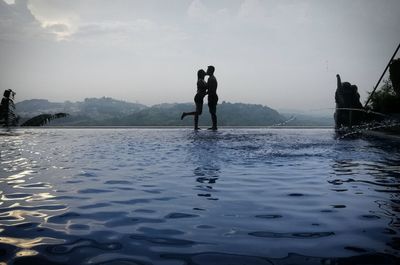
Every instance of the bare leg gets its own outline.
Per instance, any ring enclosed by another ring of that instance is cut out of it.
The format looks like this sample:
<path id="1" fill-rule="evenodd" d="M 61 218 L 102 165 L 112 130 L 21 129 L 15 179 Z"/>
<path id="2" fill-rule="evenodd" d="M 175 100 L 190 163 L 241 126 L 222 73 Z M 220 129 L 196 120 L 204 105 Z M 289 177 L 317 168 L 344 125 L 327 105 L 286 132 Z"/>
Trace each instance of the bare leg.
<path id="1" fill-rule="evenodd" d="M 200 128 L 198 126 L 199 116 L 197 112 L 196 112 L 194 116 L 194 130 L 199 130 Z"/>
<path id="2" fill-rule="evenodd" d="M 199 130 L 200 128 L 198 126 L 199 116 L 201 114 L 195 111 L 193 112 L 183 112 L 181 116 L 181 120 L 185 117 L 191 115 L 195 116 L 194 117 L 194 128 L 195 130 Z"/>
<path id="3" fill-rule="evenodd" d="M 196 115 L 197 112 L 193 111 L 195 112 L 183 112 L 181 116 L 181 120 L 183 120 L 184 117 L 191 115 Z"/>
<path id="4" fill-rule="evenodd" d="M 187 116 L 189 115 L 193 115 L 194 117 L 194 128 L 195 130 L 199 130 L 200 128 L 198 127 L 199 117 L 202 113 L 203 102 L 202 101 L 196 102 L 195 100 L 196 106 L 196 111 L 190 112 L 183 112 L 181 118 L 182 119 Z"/>
<path id="5" fill-rule="evenodd" d="M 216 109 L 217 105 L 216 103 L 214 104 L 210 104 L 209 102 L 209 111 L 211 115 L 212 125 L 212 127 L 208 129 L 213 130 L 217 130 L 217 120 Z"/>
<path id="6" fill-rule="evenodd" d="M 215 113 L 213 113 L 211 114 L 212 124 L 212 128 L 213 130 L 217 130 L 217 117 Z"/>

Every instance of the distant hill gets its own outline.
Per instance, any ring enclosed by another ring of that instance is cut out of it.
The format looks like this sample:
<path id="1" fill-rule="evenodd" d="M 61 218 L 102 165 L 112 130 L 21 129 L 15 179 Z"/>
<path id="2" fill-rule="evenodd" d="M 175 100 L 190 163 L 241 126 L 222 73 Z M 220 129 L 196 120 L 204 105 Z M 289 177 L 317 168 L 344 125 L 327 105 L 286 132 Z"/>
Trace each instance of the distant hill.
<path id="1" fill-rule="evenodd" d="M 66 109 L 67 109 L 67 102 L 63 103 L 54 103 L 47 101 L 49 100 L 41 99 L 34 99 L 30 100 L 26 100 L 15 104 L 16 109 L 19 115 L 24 116 L 33 116 L 41 114 L 45 112 L 60 112 Z M 72 110 L 69 107 L 68 110 Z"/>
<path id="2" fill-rule="evenodd" d="M 234 103 L 228 103 L 224 102 L 217 106 L 218 124 L 221 126 L 266 126 L 280 123 L 286 119 L 276 111 L 266 106 L 252 104 Z M 179 104 L 166 104 L 156 105 L 131 114 L 118 120 L 118 125 L 126 124 L 131 125 L 162 125 L 166 126 L 179 125 L 193 125 L 193 118 L 189 116 L 182 121 L 180 119 L 182 112 L 194 111 L 194 104 L 181 103 Z M 202 126 L 211 124 L 210 116 L 207 104 L 205 104 L 203 108 L 203 113 L 199 120 L 199 124 Z"/>
<path id="3" fill-rule="evenodd" d="M 60 112 L 70 113 L 69 121 L 85 121 L 89 122 L 94 121 L 100 121 L 113 118 L 125 116 L 148 107 L 141 104 L 128 102 L 117 100 L 107 97 L 103 97 L 101 98 L 87 98 L 81 102 L 72 102 L 68 101 L 61 103 L 56 103 L 43 99 L 35 99 L 22 101 L 15 104 L 17 114 L 22 117 L 22 121 L 34 116 L 45 113 L 50 113 L 52 114 Z M 61 121 L 61 120 L 56 123 L 63 123 L 67 121 Z M 56 122 L 52 122 L 53 125 Z"/>
<path id="4" fill-rule="evenodd" d="M 104 97 L 102 98 L 88 98 L 81 102 L 72 102 L 56 103 L 43 99 L 35 99 L 22 101 L 16 104 L 16 108 L 17 114 L 21 116 L 21 123 L 31 117 L 44 113 L 50 113 L 65 112 L 70 114 L 70 117 L 55 120 L 50 123 L 51 126 L 63 125 L 76 126 L 178 126 L 185 125 L 189 126 L 193 125 L 193 118 L 189 116 L 182 121 L 180 119 L 182 112 L 194 111 L 195 107 L 193 103 L 165 103 L 149 107 L 141 104 L 122 101 Z M 266 106 L 251 104 L 222 102 L 217 108 L 218 122 L 219 126 L 266 126 L 278 124 L 284 122 L 286 118 L 273 109 Z M 200 118 L 200 126 L 209 126 L 211 123 L 207 104 L 204 104 L 203 114 Z"/>
<path id="5" fill-rule="evenodd" d="M 307 114 L 296 112 L 298 113 L 289 112 L 291 113 L 281 113 L 287 120 L 284 125 L 289 126 L 334 126 L 334 122 L 333 113 L 331 114 Z"/>

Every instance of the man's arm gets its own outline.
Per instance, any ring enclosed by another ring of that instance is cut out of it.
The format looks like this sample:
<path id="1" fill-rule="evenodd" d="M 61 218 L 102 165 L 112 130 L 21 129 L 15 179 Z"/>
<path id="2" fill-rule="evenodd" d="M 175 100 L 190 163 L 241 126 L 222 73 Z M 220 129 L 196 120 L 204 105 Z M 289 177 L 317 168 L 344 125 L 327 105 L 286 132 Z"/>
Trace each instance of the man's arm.
<path id="1" fill-rule="evenodd" d="M 341 79 L 339 74 L 336 75 L 337 79 L 337 89 L 340 89 L 342 86 Z"/>
<path id="2" fill-rule="evenodd" d="M 343 98 L 339 91 L 341 91 L 342 86 L 341 79 L 339 74 L 336 75 L 337 79 L 337 89 L 335 93 L 335 100 L 336 104 L 339 104 L 339 107 L 342 107 L 343 103 Z"/>

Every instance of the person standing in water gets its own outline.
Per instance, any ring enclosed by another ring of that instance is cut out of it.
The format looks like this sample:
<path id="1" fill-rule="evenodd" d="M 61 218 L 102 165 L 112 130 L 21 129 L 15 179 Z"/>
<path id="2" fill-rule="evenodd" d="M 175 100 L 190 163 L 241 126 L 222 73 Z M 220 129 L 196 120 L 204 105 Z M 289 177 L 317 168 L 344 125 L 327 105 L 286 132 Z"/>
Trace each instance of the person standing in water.
<path id="1" fill-rule="evenodd" d="M 208 104 L 210 114 L 211 114 L 212 123 L 212 127 L 208 129 L 213 130 L 217 130 L 217 120 L 216 109 L 218 101 L 218 96 L 216 92 L 218 84 L 215 76 L 214 75 L 215 67 L 213 66 L 208 66 L 207 71 L 206 73 L 209 77 L 207 81 Z"/>
<path id="2" fill-rule="evenodd" d="M 183 112 L 181 116 L 181 120 L 186 116 L 190 115 L 194 115 L 194 128 L 195 130 L 199 130 L 198 123 L 199 117 L 202 113 L 203 105 L 203 100 L 205 96 L 207 93 L 207 84 L 204 79 L 205 78 L 206 72 L 202 69 L 200 69 L 197 73 L 198 78 L 197 85 L 197 92 L 194 98 L 194 101 L 196 105 L 196 111 L 192 112 Z"/>

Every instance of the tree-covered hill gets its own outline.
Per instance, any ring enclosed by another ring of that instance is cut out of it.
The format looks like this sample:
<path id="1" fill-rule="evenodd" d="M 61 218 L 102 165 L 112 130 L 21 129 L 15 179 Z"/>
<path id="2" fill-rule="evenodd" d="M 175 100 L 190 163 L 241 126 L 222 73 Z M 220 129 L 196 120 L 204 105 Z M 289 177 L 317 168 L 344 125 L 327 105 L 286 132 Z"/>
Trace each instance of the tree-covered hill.
<path id="1" fill-rule="evenodd" d="M 252 104 L 234 103 L 224 103 L 218 105 L 217 110 L 218 122 L 219 126 L 262 126 L 273 125 L 282 122 L 285 118 L 276 111 L 266 106 Z M 161 125 L 165 126 L 184 125 L 193 125 L 193 116 L 187 116 L 182 122 L 180 119 L 182 112 L 194 111 L 194 104 L 181 103 L 179 104 L 156 105 L 131 114 L 118 120 L 119 125 Z M 203 108 L 203 112 L 199 119 L 199 124 L 202 126 L 211 124 L 210 116 L 207 104 L 205 104 Z"/>
<path id="2" fill-rule="evenodd" d="M 47 100 L 40 100 L 36 99 L 23 101 L 16 104 L 16 111 L 21 117 L 22 122 L 33 116 L 45 113 L 49 113 L 64 112 L 70 115 L 65 118 L 53 121 L 50 125 L 55 126 L 59 125 L 80 126 L 188 126 L 193 125 L 193 119 L 190 115 L 183 120 L 179 120 L 182 112 L 194 111 L 195 107 L 192 103 L 159 104 L 149 107 L 141 104 L 122 101 L 104 97 L 102 98 L 90 98 L 80 102 L 74 102 L 54 103 Z M 278 124 L 285 121 L 285 117 L 281 115 L 276 111 L 266 106 L 251 104 L 222 102 L 217 108 L 218 122 L 219 126 L 265 126 Z M 205 103 L 203 109 L 203 113 L 200 117 L 200 126 L 209 126 L 211 123 L 207 104 Z"/>

